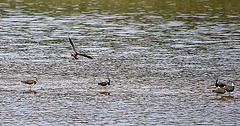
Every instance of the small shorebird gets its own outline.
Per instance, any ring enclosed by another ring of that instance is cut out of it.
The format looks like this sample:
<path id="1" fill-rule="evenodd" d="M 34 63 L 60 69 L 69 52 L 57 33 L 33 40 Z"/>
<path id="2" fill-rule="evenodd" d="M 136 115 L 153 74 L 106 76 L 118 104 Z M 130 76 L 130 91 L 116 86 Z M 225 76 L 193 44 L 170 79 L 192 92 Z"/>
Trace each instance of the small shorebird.
<path id="1" fill-rule="evenodd" d="M 212 90 L 212 92 L 214 92 L 218 94 L 224 94 L 226 92 L 225 88 L 217 87 L 217 89 L 216 90 Z"/>
<path id="2" fill-rule="evenodd" d="M 97 84 L 100 85 L 104 87 L 105 87 L 105 91 L 106 91 L 106 87 L 110 85 L 110 78 L 108 78 L 108 82 L 101 82 Z"/>
<path id="3" fill-rule="evenodd" d="M 221 82 L 218 82 L 218 80 L 217 78 L 215 86 L 218 87 L 222 88 L 226 86 L 227 85 Z"/>
<path id="4" fill-rule="evenodd" d="M 78 57 L 78 55 L 86 57 L 90 59 L 92 59 L 94 58 L 85 54 L 82 54 L 77 52 L 73 43 L 70 37 L 67 38 L 69 39 L 71 46 L 72 44 L 72 47 L 75 53 L 70 55 L 72 56 L 76 59 L 78 59 L 77 55 Z"/>
<path id="5" fill-rule="evenodd" d="M 31 86 L 35 85 L 37 82 L 37 78 L 36 76 L 34 80 L 21 81 L 22 83 L 27 84 L 28 84 L 28 85 L 31 91 Z"/>
<path id="6" fill-rule="evenodd" d="M 226 86 L 226 88 L 225 88 L 228 93 L 229 91 L 229 95 L 230 97 L 230 93 L 234 91 L 234 84 L 233 82 L 231 86 Z"/>

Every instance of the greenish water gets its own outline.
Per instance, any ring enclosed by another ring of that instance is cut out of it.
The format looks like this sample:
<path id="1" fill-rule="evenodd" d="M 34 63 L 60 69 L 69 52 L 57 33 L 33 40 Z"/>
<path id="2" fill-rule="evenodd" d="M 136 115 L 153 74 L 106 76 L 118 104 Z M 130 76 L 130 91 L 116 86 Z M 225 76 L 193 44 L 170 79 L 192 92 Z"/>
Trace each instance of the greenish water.
<path id="1" fill-rule="evenodd" d="M 1 94 L 0 99 L 0 125 L 239 125 L 239 107 L 240 47 L 240 0 L 217 0 L 213 1 L 203 0 L 92 0 L 66 0 L 42 1 L 26 0 L 10 1 L 0 0 L 0 89 Z M 229 85 L 233 82 L 236 87 L 234 92 L 229 97 L 227 93 L 221 97 L 211 92 L 216 78 Z M 71 57 L 72 49 L 68 39 L 70 35 L 78 51 L 93 57 L 95 59 L 88 59 L 84 57 L 75 60 Z M 40 79 L 30 92 L 27 85 L 22 84 L 21 80 L 33 79 L 34 75 Z M 106 81 L 108 77 L 112 79 L 112 84 L 106 90 L 98 85 L 99 82 Z"/>

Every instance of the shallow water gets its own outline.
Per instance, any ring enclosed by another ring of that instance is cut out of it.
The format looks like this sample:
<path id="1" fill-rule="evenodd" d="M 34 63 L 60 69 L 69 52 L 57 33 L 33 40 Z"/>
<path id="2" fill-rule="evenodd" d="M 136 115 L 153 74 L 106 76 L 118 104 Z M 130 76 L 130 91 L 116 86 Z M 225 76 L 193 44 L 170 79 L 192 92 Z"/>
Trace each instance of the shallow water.
<path id="1" fill-rule="evenodd" d="M 187 3 L 178 1 L 146 1 L 142 0 L 126 1 L 81 1 L 77 2 L 69 0 L 64 3 L 60 1 L 49 2 L 43 1 L 0 1 L 0 29 L 1 33 L 0 58 L 0 89 L 1 93 L 0 114 L 0 125 L 239 125 L 240 111 L 239 91 L 240 63 L 240 49 L 239 2 L 219 0 L 215 1 L 188 1 Z M 211 92 L 216 78 L 228 84 L 235 82 L 235 90 L 229 97 L 227 93 L 220 97 Z M 67 36 L 72 38 L 78 50 L 95 58 L 89 59 L 80 56 L 78 60 L 74 60 L 69 53 L 73 52 Z M 34 76 L 38 77 L 38 82 L 30 91 L 27 85 L 21 84 L 22 80 L 32 79 Z M 107 81 L 107 77 L 111 78 L 111 84 L 106 90 L 96 84 L 100 82 Z"/>

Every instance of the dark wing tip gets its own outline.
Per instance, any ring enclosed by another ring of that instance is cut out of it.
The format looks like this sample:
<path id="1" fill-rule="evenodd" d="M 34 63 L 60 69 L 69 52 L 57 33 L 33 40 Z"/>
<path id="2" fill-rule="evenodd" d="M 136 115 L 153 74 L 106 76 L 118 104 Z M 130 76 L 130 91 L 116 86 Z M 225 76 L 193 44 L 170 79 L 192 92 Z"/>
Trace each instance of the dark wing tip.
<path id="1" fill-rule="evenodd" d="M 90 59 L 92 59 L 94 58 L 85 54 L 81 54 L 77 53 L 77 55 L 80 55 L 86 57 Z"/>
<path id="2" fill-rule="evenodd" d="M 69 40 L 72 45 L 73 43 L 70 37 L 68 37 Z"/>
<path id="3" fill-rule="evenodd" d="M 76 52 L 75 47 L 70 37 L 68 37 L 70 43 L 74 51 L 75 52 Z"/>
<path id="4" fill-rule="evenodd" d="M 87 58 L 91 59 L 95 59 L 93 57 L 89 56 L 87 56 Z"/>

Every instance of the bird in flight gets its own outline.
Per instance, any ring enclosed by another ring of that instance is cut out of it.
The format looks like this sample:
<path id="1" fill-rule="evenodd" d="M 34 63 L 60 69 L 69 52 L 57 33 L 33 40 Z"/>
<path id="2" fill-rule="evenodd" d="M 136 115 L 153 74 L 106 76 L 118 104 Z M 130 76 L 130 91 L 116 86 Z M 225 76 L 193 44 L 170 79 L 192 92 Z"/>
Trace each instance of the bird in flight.
<path id="1" fill-rule="evenodd" d="M 71 46 L 72 44 L 72 47 L 75 53 L 71 54 L 71 56 L 72 56 L 76 59 L 78 59 L 77 55 L 78 57 L 78 55 L 86 57 L 90 59 L 92 59 L 94 58 L 85 54 L 79 53 L 77 52 L 73 43 L 70 37 L 67 38 L 69 39 Z"/>

